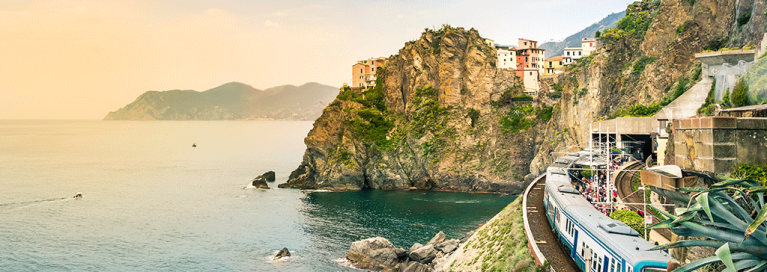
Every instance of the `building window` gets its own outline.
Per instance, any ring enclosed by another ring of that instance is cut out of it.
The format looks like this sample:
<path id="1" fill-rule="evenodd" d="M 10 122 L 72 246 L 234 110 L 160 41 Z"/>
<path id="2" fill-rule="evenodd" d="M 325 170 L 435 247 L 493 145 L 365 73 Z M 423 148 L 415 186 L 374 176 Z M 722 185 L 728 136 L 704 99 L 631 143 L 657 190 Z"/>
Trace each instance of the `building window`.
<path id="1" fill-rule="evenodd" d="M 578 54 L 579 56 L 582 55 L 582 52 L 579 51 L 578 53 L 580 54 Z"/>
<path id="2" fill-rule="evenodd" d="M 563 65 L 562 60 L 561 62 L 560 60 L 559 65 Z"/>
<path id="3" fill-rule="evenodd" d="M 363 73 L 363 69 L 360 69 L 360 73 Z"/>
<path id="4" fill-rule="evenodd" d="M 565 55 L 570 56 L 570 52 L 569 51 L 565 53 L 567 54 Z"/>
<path id="5" fill-rule="evenodd" d="M 530 72 L 529 73 L 532 77 L 532 72 Z"/>

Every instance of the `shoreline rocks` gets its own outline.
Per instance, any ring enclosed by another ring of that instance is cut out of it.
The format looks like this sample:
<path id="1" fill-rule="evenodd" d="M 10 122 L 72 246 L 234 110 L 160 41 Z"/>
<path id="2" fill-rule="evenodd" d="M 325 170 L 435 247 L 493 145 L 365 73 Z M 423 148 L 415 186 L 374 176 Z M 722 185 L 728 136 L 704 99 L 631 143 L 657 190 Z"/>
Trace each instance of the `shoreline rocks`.
<path id="1" fill-rule="evenodd" d="M 371 269 L 383 271 L 423 272 L 434 271 L 436 259 L 441 258 L 454 252 L 459 247 L 459 239 L 453 239 L 446 240 L 446 235 L 440 231 L 425 245 L 416 243 L 407 250 L 395 247 L 390 241 L 382 237 L 375 237 L 353 242 L 348 253 L 345 256 L 355 267 L 363 269 Z"/>
<path id="2" fill-rule="evenodd" d="M 252 180 L 252 186 L 262 189 L 269 189 L 269 187 L 266 182 L 269 181 L 274 181 L 275 179 L 275 175 L 274 171 L 269 171 L 257 177 Z"/>

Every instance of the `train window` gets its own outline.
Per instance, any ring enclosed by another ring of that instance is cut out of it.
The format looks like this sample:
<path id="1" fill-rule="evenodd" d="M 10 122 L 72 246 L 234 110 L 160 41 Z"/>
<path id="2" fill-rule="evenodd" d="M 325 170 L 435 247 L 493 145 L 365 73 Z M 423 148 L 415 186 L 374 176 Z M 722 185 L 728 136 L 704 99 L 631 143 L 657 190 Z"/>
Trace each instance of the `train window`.
<path id="1" fill-rule="evenodd" d="M 617 264 L 617 270 L 615 271 L 620 272 L 621 272 L 621 264 L 619 261 Z"/>
<path id="2" fill-rule="evenodd" d="M 615 272 L 615 259 L 610 259 L 610 270 L 611 272 Z"/>
<path id="3" fill-rule="evenodd" d="M 595 253 L 594 252 L 594 256 L 592 260 L 592 268 L 596 268 L 597 266 L 597 259 L 598 255 Z"/>
<path id="4" fill-rule="evenodd" d="M 597 271 L 602 271 L 602 259 L 600 256 L 598 259 L 597 267 L 598 267 Z"/>
<path id="5" fill-rule="evenodd" d="M 581 256 L 584 256 L 585 258 L 585 242 L 582 242 L 581 251 Z"/>

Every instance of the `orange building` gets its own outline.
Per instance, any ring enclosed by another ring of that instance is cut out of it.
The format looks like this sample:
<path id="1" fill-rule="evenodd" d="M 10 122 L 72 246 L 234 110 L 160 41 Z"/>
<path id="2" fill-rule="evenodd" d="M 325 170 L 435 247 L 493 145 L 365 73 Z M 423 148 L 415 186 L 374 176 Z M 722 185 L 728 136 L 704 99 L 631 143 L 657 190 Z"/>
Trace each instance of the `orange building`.
<path id="1" fill-rule="evenodd" d="M 352 66 L 352 87 L 362 87 L 366 88 L 371 87 L 375 87 L 377 77 L 376 76 L 376 72 L 383 64 L 386 58 L 382 57 L 377 58 L 372 58 L 365 60 L 361 60 Z"/>

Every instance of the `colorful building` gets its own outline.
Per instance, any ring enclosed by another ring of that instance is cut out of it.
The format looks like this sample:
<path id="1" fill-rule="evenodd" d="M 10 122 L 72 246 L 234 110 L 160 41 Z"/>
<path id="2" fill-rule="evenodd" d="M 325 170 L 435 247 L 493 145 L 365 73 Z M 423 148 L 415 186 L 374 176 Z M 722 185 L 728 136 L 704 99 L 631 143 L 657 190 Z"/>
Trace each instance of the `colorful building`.
<path id="1" fill-rule="evenodd" d="M 517 50 L 517 75 L 521 77 L 527 76 L 526 74 L 518 72 L 521 70 L 533 68 L 539 70 L 538 74 L 543 74 L 544 49 L 537 48 L 537 41 L 529 40 L 519 38 L 519 47 Z"/>
<path id="2" fill-rule="evenodd" d="M 361 60 L 352 66 L 352 87 L 362 87 L 364 88 L 375 87 L 377 77 L 376 76 L 376 72 L 383 64 L 386 59 L 387 58 L 381 57 L 377 58 L 372 58 L 365 60 Z"/>
<path id="3" fill-rule="evenodd" d="M 583 38 L 581 44 L 582 51 L 584 57 L 587 56 L 591 55 L 596 49 L 597 43 L 595 38 Z"/>
<path id="4" fill-rule="evenodd" d="M 559 56 L 555 57 L 554 57 L 547 59 L 544 60 L 544 68 L 545 72 L 544 73 L 545 75 L 558 74 L 564 72 L 565 69 L 564 58 L 565 57 Z"/>
<path id="5" fill-rule="evenodd" d="M 572 58 L 573 62 L 574 61 L 582 57 L 583 56 L 583 52 L 581 47 L 566 47 L 564 50 L 563 57 L 567 57 Z"/>
<path id="6" fill-rule="evenodd" d="M 497 52 L 497 58 L 496 67 L 499 69 L 516 69 L 517 63 L 516 53 L 517 53 L 516 48 L 507 46 L 496 46 Z"/>

